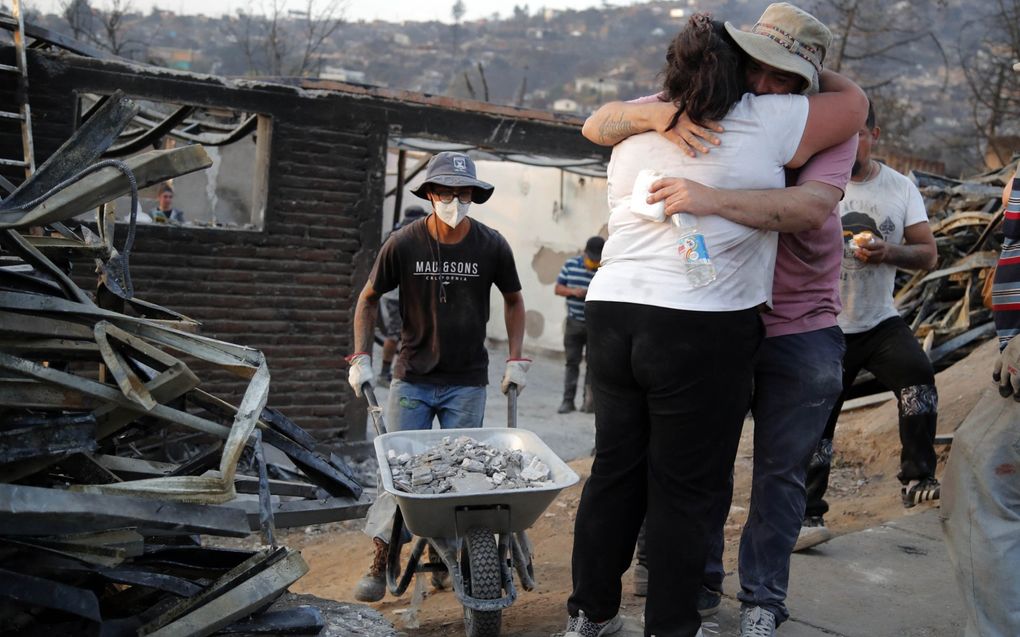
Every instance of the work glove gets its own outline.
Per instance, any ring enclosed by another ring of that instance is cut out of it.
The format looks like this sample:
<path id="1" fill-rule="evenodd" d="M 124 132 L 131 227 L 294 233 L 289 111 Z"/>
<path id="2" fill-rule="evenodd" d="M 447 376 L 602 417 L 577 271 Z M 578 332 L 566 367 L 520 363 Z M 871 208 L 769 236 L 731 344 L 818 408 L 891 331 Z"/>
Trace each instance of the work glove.
<path id="1" fill-rule="evenodd" d="M 501 384 L 502 394 L 507 394 L 511 384 L 516 384 L 518 393 L 522 392 L 526 384 L 526 375 L 532 363 L 531 359 L 525 359 L 508 359 L 506 362 L 506 367 Z"/>
<path id="2" fill-rule="evenodd" d="M 350 355 L 344 359 L 349 363 L 349 375 L 348 380 L 357 397 L 361 398 L 363 394 L 362 388 L 365 383 L 374 388 L 374 374 L 372 369 L 371 358 L 369 354 L 361 352 Z"/>
<path id="3" fill-rule="evenodd" d="M 999 385 L 999 392 L 1001 396 L 1006 397 L 1013 395 L 1015 400 L 1020 401 L 1020 337 L 1013 337 L 1000 354 L 994 365 L 993 378 Z"/>

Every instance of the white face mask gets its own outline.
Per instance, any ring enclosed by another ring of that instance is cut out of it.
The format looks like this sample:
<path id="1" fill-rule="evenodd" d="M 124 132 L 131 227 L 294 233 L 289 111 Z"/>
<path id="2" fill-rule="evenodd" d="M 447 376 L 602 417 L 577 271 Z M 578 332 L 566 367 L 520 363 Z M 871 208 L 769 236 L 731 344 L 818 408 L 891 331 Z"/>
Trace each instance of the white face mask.
<path id="1" fill-rule="evenodd" d="M 434 210 L 439 219 L 452 228 L 456 228 L 459 223 L 467 216 L 470 205 L 470 203 L 462 203 L 457 198 L 447 203 L 437 200 L 434 203 Z"/>

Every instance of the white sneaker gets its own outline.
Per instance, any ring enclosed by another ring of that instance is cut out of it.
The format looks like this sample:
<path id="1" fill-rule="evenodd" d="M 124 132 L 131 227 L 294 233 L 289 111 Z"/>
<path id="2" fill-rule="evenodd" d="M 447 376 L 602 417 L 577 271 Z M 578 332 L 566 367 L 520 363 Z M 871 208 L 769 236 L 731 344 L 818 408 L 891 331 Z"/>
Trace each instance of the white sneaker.
<path id="1" fill-rule="evenodd" d="M 741 637 L 775 637 L 776 631 L 776 626 L 775 615 L 771 612 L 759 606 L 743 606 L 741 609 Z"/>
<path id="2" fill-rule="evenodd" d="M 615 634 L 620 631 L 623 625 L 623 621 L 619 615 L 614 616 L 613 618 L 604 622 L 594 622 L 588 619 L 582 610 L 577 617 L 569 617 L 566 630 L 563 637 L 605 637 Z"/>

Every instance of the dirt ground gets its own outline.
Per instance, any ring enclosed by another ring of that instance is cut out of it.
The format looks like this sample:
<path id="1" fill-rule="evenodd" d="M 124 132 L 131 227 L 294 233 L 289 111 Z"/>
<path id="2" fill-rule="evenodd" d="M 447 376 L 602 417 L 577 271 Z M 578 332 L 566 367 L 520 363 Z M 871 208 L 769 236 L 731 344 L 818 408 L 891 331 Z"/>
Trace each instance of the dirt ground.
<path id="1" fill-rule="evenodd" d="M 854 532 L 911 513 L 902 509 L 896 475 L 900 448 L 896 426 L 896 406 L 893 400 L 877 406 L 843 413 L 837 429 L 835 465 L 828 498 L 832 509 L 826 518 L 828 526 L 837 534 Z M 577 486 L 563 492 L 528 533 L 535 546 L 535 569 L 539 587 L 534 592 L 522 592 L 514 605 L 503 613 L 503 635 L 518 637 L 546 636 L 563 629 L 565 618 L 565 602 L 570 590 L 570 559 L 573 523 L 581 487 L 590 470 L 591 459 L 581 459 L 570 464 L 583 480 Z M 284 544 L 301 550 L 312 570 L 292 587 L 293 591 L 336 600 L 353 601 L 352 589 L 371 561 L 371 541 L 360 532 L 361 521 L 310 528 L 281 537 Z M 953 432 L 977 401 L 983 389 L 991 383 L 990 376 L 996 350 L 992 340 L 937 376 L 940 399 L 939 432 Z M 410 637 L 434 637 L 463 634 L 461 608 L 451 592 L 429 593 L 417 613 L 418 627 L 408 627 L 404 620 L 410 607 L 413 587 L 400 599 L 389 597 L 374 606 Z M 751 426 L 745 428 L 736 464 L 734 503 L 726 528 L 726 568 L 735 568 L 737 540 L 746 514 L 751 466 Z M 630 572 L 624 578 L 623 615 L 640 617 L 643 601 L 631 595 Z M 948 453 L 948 448 L 940 448 L 940 472 Z"/>

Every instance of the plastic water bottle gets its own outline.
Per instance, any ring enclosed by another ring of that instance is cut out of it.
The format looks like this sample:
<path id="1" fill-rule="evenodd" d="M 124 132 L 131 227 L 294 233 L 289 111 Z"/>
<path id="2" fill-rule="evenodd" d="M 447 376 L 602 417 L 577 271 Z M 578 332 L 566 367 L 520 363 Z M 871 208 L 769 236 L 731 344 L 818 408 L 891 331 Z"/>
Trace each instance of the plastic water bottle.
<path id="1" fill-rule="evenodd" d="M 687 213 L 678 213 L 669 217 L 677 232 L 678 251 L 683 260 L 686 275 L 691 286 L 697 288 L 703 287 L 713 282 L 716 278 L 716 271 L 710 259 L 705 242 L 704 237 L 699 231 L 696 217 Z"/>

